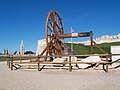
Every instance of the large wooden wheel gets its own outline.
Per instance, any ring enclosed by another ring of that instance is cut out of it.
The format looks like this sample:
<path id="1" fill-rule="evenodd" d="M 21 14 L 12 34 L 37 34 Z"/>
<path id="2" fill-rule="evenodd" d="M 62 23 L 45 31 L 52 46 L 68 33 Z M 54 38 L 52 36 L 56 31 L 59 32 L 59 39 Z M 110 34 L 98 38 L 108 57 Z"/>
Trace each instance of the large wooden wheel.
<path id="1" fill-rule="evenodd" d="M 63 39 L 59 38 L 59 35 L 64 33 L 63 25 L 60 17 L 58 13 L 59 12 L 53 11 L 49 12 L 49 13 L 47 17 L 46 24 L 46 43 L 47 47 L 46 52 L 47 50 L 46 55 L 46 56 L 51 55 L 49 56 L 56 55 L 54 56 L 59 56 L 63 54 L 64 47 L 63 38 L 61 38 Z"/>
<path id="2" fill-rule="evenodd" d="M 46 24 L 46 48 L 43 48 L 45 49 L 41 52 L 40 56 L 47 54 L 46 55 L 45 61 L 49 59 L 47 59 L 49 55 L 50 57 L 49 61 L 50 60 L 53 60 L 54 58 L 52 57 L 59 57 L 64 54 L 64 44 L 63 39 L 66 38 L 71 38 L 82 37 L 86 37 L 90 36 L 91 40 L 92 43 L 92 32 L 88 32 L 76 33 L 68 34 L 64 34 L 64 31 L 62 21 L 58 13 L 59 12 L 54 11 L 53 11 L 49 12 L 49 13 L 47 17 Z M 91 42 L 91 51 L 93 51 L 92 48 L 93 50 L 92 46 L 93 46 Z"/>

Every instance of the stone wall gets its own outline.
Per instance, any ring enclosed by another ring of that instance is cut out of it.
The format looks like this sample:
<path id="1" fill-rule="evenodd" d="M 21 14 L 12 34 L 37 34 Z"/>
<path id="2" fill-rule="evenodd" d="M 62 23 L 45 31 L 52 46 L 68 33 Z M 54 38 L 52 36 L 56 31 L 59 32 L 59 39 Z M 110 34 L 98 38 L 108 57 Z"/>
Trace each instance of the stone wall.
<path id="1" fill-rule="evenodd" d="M 116 35 L 114 35 L 112 36 L 106 35 L 99 37 L 95 39 L 93 39 L 97 44 L 106 43 L 116 42 L 120 42 L 120 34 Z M 86 40 L 88 41 L 77 42 L 79 43 L 83 43 L 85 45 L 90 45 L 90 40 Z"/>

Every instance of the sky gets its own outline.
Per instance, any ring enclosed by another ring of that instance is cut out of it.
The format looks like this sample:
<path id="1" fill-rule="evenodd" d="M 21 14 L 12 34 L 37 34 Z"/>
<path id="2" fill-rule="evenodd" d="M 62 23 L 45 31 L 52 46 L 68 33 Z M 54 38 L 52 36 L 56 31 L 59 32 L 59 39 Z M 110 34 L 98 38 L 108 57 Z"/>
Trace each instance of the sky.
<path id="1" fill-rule="evenodd" d="M 14 53 L 15 51 L 19 51 L 21 41 L 23 40 L 24 41 L 25 51 L 31 51 L 36 52 L 37 46 L 37 41 L 45 38 L 45 24 L 48 13 L 52 10 L 58 11 L 63 23 L 65 34 L 70 33 L 70 28 L 72 27 L 73 28 L 75 32 L 86 32 L 93 31 L 93 38 L 96 38 L 105 35 L 116 35 L 120 33 L 120 0 L 0 0 L 0 53 L 2 53 L 4 48 L 9 50 L 9 53 Z M 83 39 L 81 38 L 77 38 L 73 40 L 76 41 L 80 41 Z M 71 39 L 65 39 L 66 42 L 70 40 Z"/>

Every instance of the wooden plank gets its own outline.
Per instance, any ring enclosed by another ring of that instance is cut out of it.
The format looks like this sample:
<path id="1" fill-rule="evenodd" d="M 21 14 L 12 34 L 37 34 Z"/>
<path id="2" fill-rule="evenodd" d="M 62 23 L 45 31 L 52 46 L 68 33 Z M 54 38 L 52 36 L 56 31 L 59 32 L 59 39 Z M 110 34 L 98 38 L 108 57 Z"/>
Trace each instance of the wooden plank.
<path id="1" fill-rule="evenodd" d="M 37 64 L 39 62 L 13 62 L 11 63 L 18 64 Z"/>
<path id="2" fill-rule="evenodd" d="M 93 64 L 97 63 L 102 64 L 112 64 L 112 62 L 108 62 L 104 61 L 100 62 L 83 62 L 79 61 L 73 62 L 74 61 L 70 62 L 71 61 L 67 62 L 69 61 L 65 62 L 50 62 L 44 61 L 46 62 L 12 62 L 10 63 L 19 64 L 39 64 L 37 63 L 44 64 Z"/>
<path id="3" fill-rule="evenodd" d="M 20 68 L 22 66 L 17 64 L 19 67 L 18 67 L 15 65 L 12 66 L 16 69 L 14 70 L 16 70 Z"/>
<path id="4" fill-rule="evenodd" d="M 36 58 L 40 58 L 44 57 L 42 58 L 47 57 L 56 57 L 56 55 L 50 56 L 41 56 L 37 55 L 39 56 L 8 56 L 8 59 L 13 57 L 15 59 L 16 58 L 21 59 L 19 58 L 23 59 L 21 58 L 27 59 L 34 58 L 38 59 Z M 104 56 L 108 55 L 111 56 L 115 56 L 120 55 L 120 54 L 93 54 L 95 56 Z M 82 54 L 80 55 L 73 55 L 76 56 L 90 56 L 91 54 Z M 61 54 L 59 57 L 65 57 L 69 55 L 63 55 L 61 56 Z"/>
<path id="5" fill-rule="evenodd" d="M 40 72 L 45 66 L 46 65 L 44 65 L 43 64 L 42 68 L 39 69 Z"/>

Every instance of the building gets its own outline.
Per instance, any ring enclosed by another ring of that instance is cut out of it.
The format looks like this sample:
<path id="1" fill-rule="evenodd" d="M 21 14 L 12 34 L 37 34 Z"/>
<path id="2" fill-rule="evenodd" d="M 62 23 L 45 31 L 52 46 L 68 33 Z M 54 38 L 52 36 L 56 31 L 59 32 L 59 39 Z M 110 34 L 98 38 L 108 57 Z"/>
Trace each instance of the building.
<path id="1" fill-rule="evenodd" d="M 20 55 L 24 55 L 24 44 L 22 39 L 20 46 Z"/>
<path id="2" fill-rule="evenodd" d="M 120 54 L 120 46 L 111 46 L 111 53 L 114 54 Z M 112 61 L 116 61 L 116 60 L 120 59 L 120 55 L 116 55 L 118 56 L 112 56 Z M 115 67 L 120 66 L 120 63 L 113 63 L 112 66 Z"/>
<path id="3" fill-rule="evenodd" d="M 36 55 L 38 55 L 43 51 L 46 46 L 46 39 L 41 39 L 43 40 L 38 40 L 37 50 L 36 51 Z M 45 53 L 44 54 L 45 56 Z"/>
<path id="4" fill-rule="evenodd" d="M 106 35 L 99 37 L 95 39 L 92 39 L 98 44 L 107 43 L 116 42 L 120 42 L 120 34 L 116 35 L 111 35 L 113 36 Z M 73 43 L 79 44 L 80 43 L 86 45 L 90 45 L 91 44 L 90 40 L 85 40 L 87 41 L 74 42 Z M 69 43 L 70 43 L 70 42 L 69 41 Z"/>
<path id="5" fill-rule="evenodd" d="M 44 49 L 45 49 L 46 45 L 46 39 L 41 39 L 43 40 L 38 40 L 37 50 L 36 51 L 36 55 L 37 55 L 41 54 Z M 68 55 L 72 53 L 73 54 L 75 54 L 78 53 L 73 50 L 71 50 L 71 48 L 66 45 L 64 47 L 64 55 Z M 44 55 L 46 54 L 45 52 Z"/>

